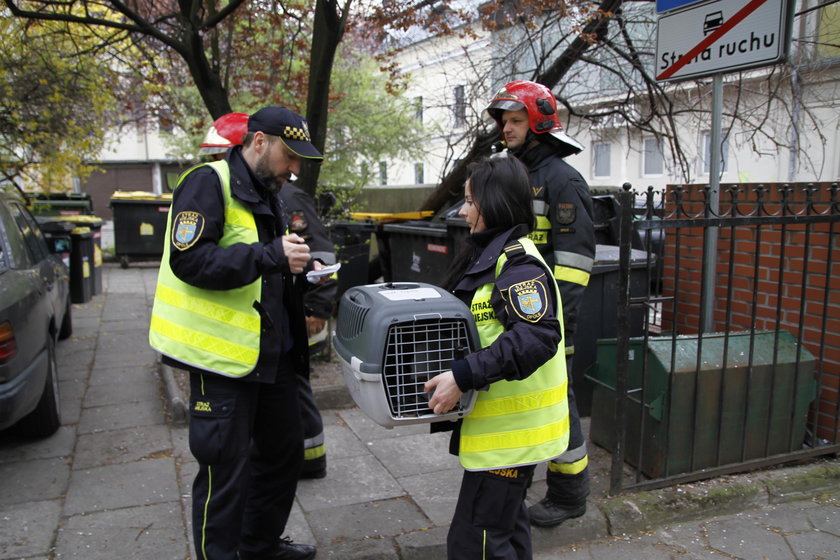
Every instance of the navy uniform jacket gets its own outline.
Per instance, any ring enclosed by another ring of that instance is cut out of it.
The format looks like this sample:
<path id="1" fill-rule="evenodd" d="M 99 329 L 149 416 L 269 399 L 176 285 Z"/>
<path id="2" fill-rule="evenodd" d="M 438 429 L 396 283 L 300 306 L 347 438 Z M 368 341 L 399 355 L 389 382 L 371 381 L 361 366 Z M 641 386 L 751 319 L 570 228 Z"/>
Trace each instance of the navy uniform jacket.
<path id="1" fill-rule="evenodd" d="M 543 143 L 517 156 L 528 168 L 535 201 L 543 201 L 547 204 L 548 216 L 551 223 L 551 233 L 546 244 L 536 244 L 544 259 L 554 273 L 560 291 L 563 310 L 565 343 L 567 347 L 573 345 L 579 305 L 585 290 L 595 257 L 595 240 L 592 201 L 588 186 L 582 176 L 557 153 L 556 148 Z M 564 266 L 582 271 L 584 283 L 569 281 L 555 271 L 555 266 Z"/>
<path id="2" fill-rule="evenodd" d="M 453 293 L 469 306 L 476 290 L 487 283 L 495 283 L 490 302 L 496 317 L 506 330 L 489 346 L 453 362 L 453 373 L 459 388 L 463 391 L 470 389 L 486 389 L 491 383 L 501 380 L 517 380 L 527 378 L 557 353 L 561 337 L 558 319 L 555 314 L 556 305 L 554 287 L 544 268 L 535 258 L 523 253 L 509 257 L 498 277 L 494 279 L 496 263 L 506 244 L 527 234 L 527 228 L 519 226 L 502 233 L 482 232 L 470 238 L 471 242 L 489 241 L 455 287 Z M 544 293 L 548 295 L 542 303 L 545 311 L 537 321 L 523 320 L 518 313 L 518 301 L 508 293 L 512 285 L 533 280 L 543 285 Z"/>
<path id="3" fill-rule="evenodd" d="M 204 226 L 198 239 L 184 251 L 170 245 L 170 265 L 173 272 L 182 281 L 200 288 L 212 290 L 228 290 L 244 286 L 258 279 L 262 279 L 262 299 L 254 303 L 261 315 L 262 329 L 259 358 L 254 370 L 242 380 L 274 383 L 280 357 L 291 352 L 296 365 L 309 372 L 307 336 L 303 308 L 303 290 L 310 284 L 302 277 L 293 283 L 281 239 L 287 225 L 283 220 L 279 196 L 269 193 L 253 175 L 241 155 L 241 147 L 236 147 L 228 151 L 225 159 L 230 165 L 231 195 L 253 212 L 260 242 L 253 244 L 240 243 L 227 247 L 217 245 L 223 233 L 225 208 L 221 185 L 218 176 L 212 168 L 202 167 L 190 173 L 173 194 L 171 215 L 175 216 L 184 211 L 198 212 L 204 219 Z M 182 369 L 196 369 L 165 357 L 164 362 Z M 167 240 L 171 243 L 172 236 L 168 233 Z"/>
<path id="4" fill-rule="evenodd" d="M 304 239 L 309 247 L 313 259 L 317 259 L 327 266 L 336 263 L 335 249 L 328 230 L 320 220 L 311 197 L 306 192 L 287 182 L 280 191 L 280 196 L 289 221 L 289 228 L 291 233 L 295 233 Z M 328 318 L 332 316 L 338 287 L 337 280 L 332 279 L 325 283 L 310 287 L 305 297 L 306 314 L 321 318 Z"/>

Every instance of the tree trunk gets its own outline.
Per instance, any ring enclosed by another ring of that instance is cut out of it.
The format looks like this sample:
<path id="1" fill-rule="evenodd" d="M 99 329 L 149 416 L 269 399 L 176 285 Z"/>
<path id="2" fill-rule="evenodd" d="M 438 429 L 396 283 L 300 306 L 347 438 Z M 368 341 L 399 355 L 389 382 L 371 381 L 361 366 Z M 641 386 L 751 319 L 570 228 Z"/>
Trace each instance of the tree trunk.
<path id="1" fill-rule="evenodd" d="M 466 179 L 466 168 L 469 163 L 489 154 L 491 146 L 499 139 L 499 131 L 495 127 L 490 134 L 480 134 L 475 140 L 466 155 L 445 175 L 436 189 L 422 204 L 421 210 L 432 210 L 436 212 L 453 204 L 463 197 L 463 185 Z M 534 81 L 553 89 L 562 79 L 571 68 L 592 45 L 587 37 L 598 36 L 609 23 L 611 17 L 602 17 L 590 21 L 581 32 L 542 74 L 535 77 Z M 623 0 L 602 0 L 599 7 L 603 13 L 611 14 L 620 8 Z"/>
<path id="2" fill-rule="evenodd" d="M 337 48 L 344 34 L 346 22 L 346 15 L 350 4 L 348 0 L 343 8 L 340 8 L 338 0 L 317 0 L 315 10 L 311 54 L 306 116 L 313 145 L 323 153 L 325 144 L 328 116 L 331 73 Z M 320 163 L 304 159 L 301 166 L 301 176 L 298 182 L 299 187 L 314 197 L 320 171 Z"/>
<path id="3" fill-rule="evenodd" d="M 213 70 L 206 56 L 202 39 L 198 32 L 191 29 L 183 44 L 185 50 L 181 54 L 187 64 L 192 77 L 204 103 L 214 120 L 232 111 L 227 91 L 222 83 L 220 75 Z"/>

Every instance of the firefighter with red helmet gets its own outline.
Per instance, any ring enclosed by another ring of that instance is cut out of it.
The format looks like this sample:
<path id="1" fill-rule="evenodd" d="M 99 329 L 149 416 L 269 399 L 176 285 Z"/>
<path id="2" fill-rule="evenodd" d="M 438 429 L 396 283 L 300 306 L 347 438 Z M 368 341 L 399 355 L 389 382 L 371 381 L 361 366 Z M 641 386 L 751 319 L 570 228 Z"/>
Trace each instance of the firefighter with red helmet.
<path id="1" fill-rule="evenodd" d="M 207 132 L 204 139 L 200 145 L 198 155 L 207 155 L 216 156 L 225 154 L 229 147 L 242 144 L 242 139 L 247 132 L 248 114 L 244 113 L 233 112 L 224 115 L 215 120 Z M 215 156 L 214 159 L 222 159 Z"/>
<path id="2" fill-rule="evenodd" d="M 336 263 L 334 247 L 327 229 L 319 219 L 313 200 L 306 192 L 289 183 L 285 183 L 280 191 L 280 198 L 287 216 L 290 232 L 301 236 L 309 247 L 312 257 L 321 261 L 327 266 Z M 299 377 L 299 397 L 304 433 L 304 461 L 300 478 L 323 478 L 326 474 L 326 451 L 322 417 L 314 400 L 308 371 L 301 371 Z M 304 306 L 308 333 L 310 354 L 319 352 L 326 344 L 329 318 L 332 314 L 337 291 L 337 281 L 333 278 L 326 283 L 311 287 L 305 294 Z M 219 117 L 208 130 L 199 150 L 199 155 L 208 155 L 221 160 L 229 148 L 240 144 L 247 131 L 248 117 L 246 113 L 232 112 Z"/>
<path id="3" fill-rule="evenodd" d="M 582 151 L 583 146 L 564 132 L 559 118 L 555 96 L 549 88 L 536 82 L 521 80 L 508 83 L 497 92 L 487 107 L 488 112 L 498 124 L 502 139 L 509 153 L 521 160 L 529 170 L 537 226 L 530 236 L 553 271 L 561 296 L 565 328 L 565 342 L 568 376 L 572 374 L 573 343 L 579 306 L 590 277 L 595 255 L 595 243 L 592 202 L 588 185 L 580 174 L 562 158 Z M 584 514 L 589 488 L 588 456 L 570 378 L 569 382 L 570 438 L 568 450 L 560 457 L 549 462 L 547 477 L 548 490 L 544 499 L 529 508 L 530 523 L 540 526 L 553 526 Z"/>

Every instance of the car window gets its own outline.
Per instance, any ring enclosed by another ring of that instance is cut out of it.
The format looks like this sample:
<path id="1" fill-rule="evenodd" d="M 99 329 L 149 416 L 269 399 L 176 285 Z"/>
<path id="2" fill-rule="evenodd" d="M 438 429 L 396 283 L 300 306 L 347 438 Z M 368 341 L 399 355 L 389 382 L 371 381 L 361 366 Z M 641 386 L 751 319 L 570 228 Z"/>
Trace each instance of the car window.
<path id="1" fill-rule="evenodd" d="M 50 253 L 42 231 L 39 225 L 27 208 L 19 203 L 14 204 L 20 212 L 24 222 L 28 225 L 27 231 L 31 233 L 27 238 L 27 243 L 32 251 L 36 261 L 41 261 L 49 257 Z"/>
<path id="2" fill-rule="evenodd" d="M 32 265 L 27 247 L 16 222 L 12 216 L 11 211 L 8 205 L 8 199 L 0 199 L 0 222 L 2 226 L 0 229 L 0 234 L 3 238 L 4 254 L 4 259 L 8 268 L 18 268 L 31 267 Z"/>
<path id="3" fill-rule="evenodd" d="M 0 242 L 0 273 L 4 272 L 9 269 L 9 266 L 5 248 L 5 243 Z"/>
<path id="4" fill-rule="evenodd" d="M 15 202 L 9 202 L 9 209 L 23 238 L 27 250 L 29 255 L 29 264 L 23 265 L 25 267 L 30 267 L 44 259 L 46 257 L 42 252 L 36 232 L 40 233 L 40 229 L 29 220 L 26 211 L 22 206 Z"/>

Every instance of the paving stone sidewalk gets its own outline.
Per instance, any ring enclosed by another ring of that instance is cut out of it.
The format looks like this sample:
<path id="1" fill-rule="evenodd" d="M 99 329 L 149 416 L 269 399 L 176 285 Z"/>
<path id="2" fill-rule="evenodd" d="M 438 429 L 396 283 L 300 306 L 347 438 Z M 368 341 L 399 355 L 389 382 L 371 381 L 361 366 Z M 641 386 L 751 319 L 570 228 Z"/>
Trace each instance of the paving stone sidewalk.
<path id="1" fill-rule="evenodd" d="M 194 559 L 189 528 L 190 486 L 196 466 L 188 450 L 186 425 L 178 417 L 178 401 L 185 398 L 174 373 L 162 371 L 156 355 L 147 345 L 147 327 L 158 265 L 138 263 L 125 270 L 108 263 L 104 270 L 104 292 L 85 304 L 74 305 L 74 336 L 58 345 L 63 427 L 53 437 L 41 441 L 21 440 L 10 430 L 0 435 L 0 560 L 25 559 L 43 560 Z M 636 560 L 768 559 L 773 560 L 840 559 L 840 461 L 832 459 L 648 492 L 607 497 L 609 454 L 592 445 L 593 494 L 587 514 L 556 529 L 534 529 L 535 559 Z M 325 420 L 329 467 L 326 479 L 301 482 L 288 533 L 295 541 L 318 544 L 318 559 L 363 560 L 445 559 L 445 539 L 462 473 L 455 458 L 447 454 L 447 435 L 430 435 L 424 425 L 387 430 L 376 425 L 351 404 L 332 370 L 320 369 L 312 377 Z M 545 491 L 543 470 L 529 492 L 529 500 L 539 499 Z"/>

